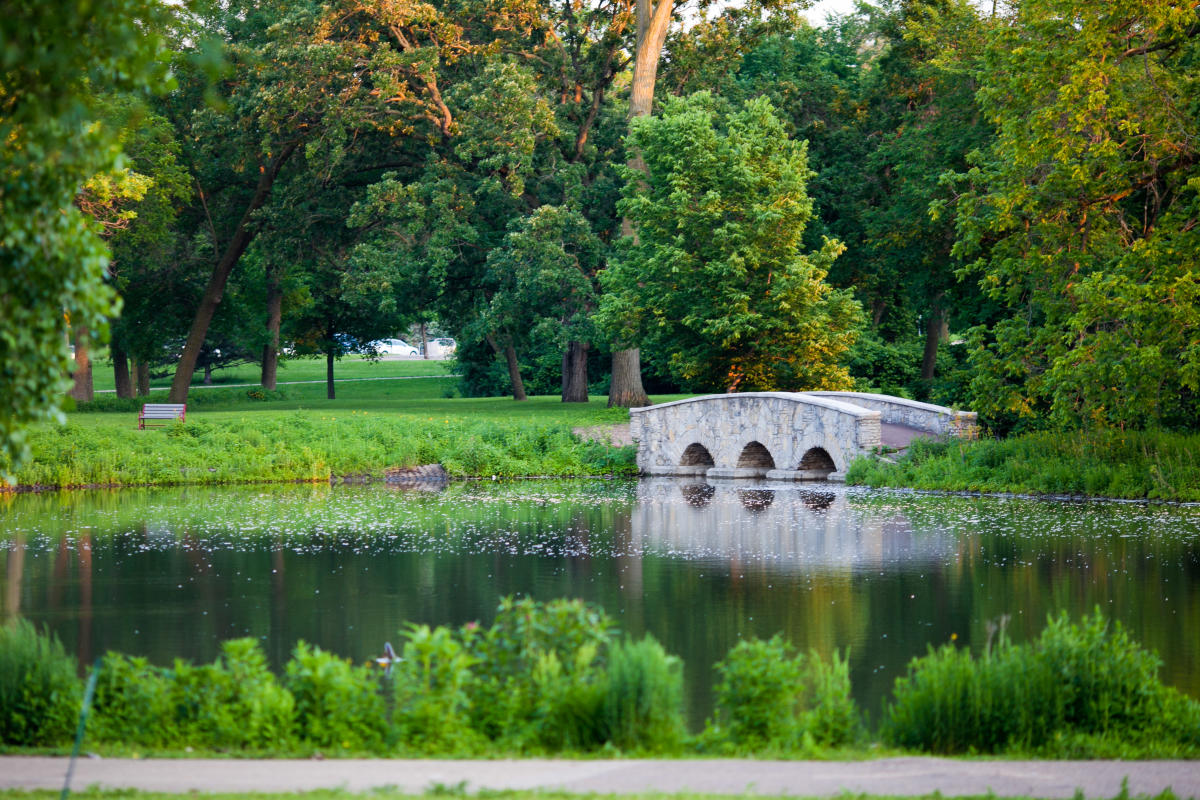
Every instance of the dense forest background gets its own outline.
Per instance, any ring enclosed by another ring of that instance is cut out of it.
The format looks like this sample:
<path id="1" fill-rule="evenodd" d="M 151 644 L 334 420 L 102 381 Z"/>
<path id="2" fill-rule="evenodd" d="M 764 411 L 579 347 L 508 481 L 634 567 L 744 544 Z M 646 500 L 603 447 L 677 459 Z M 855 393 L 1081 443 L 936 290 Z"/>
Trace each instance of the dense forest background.
<path id="1" fill-rule="evenodd" d="M 1190 0 L 904 0 L 871 5 L 813 28 L 795 0 L 751 0 L 737 7 L 649 0 L 250 0 L 171 6 L 140 0 L 105 0 L 65 14 L 28 0 L 6 15 L 0 79 L 0 140 L 5 150 L 0 332 L 4 449 L 19 452 L 22 426 L 54 411 L 66 363 L 68 335 L 83 366 L 95 334 L 106 329 L 119 395 L 144 393 L 151 370 L 173 372 L 172 400 L 183 401 L 195 370 L 236 361 L 261 363 L 263 385 L 274 388 L 278 358 L 336 357 L 418 325 L 454 338 L 466 394 L 561 394 L 565 402 L 607 393 L 626 406 L 650 392 L 849 388 L 889 392 L 977 410 L 992 432 L 1079 426 L 1196 429 L 1200 415 L 1200 5 Z M 90 372 L 78 369 L 74 396 L 89 399 Z"/>

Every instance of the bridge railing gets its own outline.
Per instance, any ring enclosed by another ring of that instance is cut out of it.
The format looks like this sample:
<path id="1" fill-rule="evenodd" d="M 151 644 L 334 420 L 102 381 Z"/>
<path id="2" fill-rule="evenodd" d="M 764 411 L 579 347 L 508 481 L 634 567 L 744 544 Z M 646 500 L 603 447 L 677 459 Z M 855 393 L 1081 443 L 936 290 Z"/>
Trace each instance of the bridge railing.
<path id="1" fill-rule="evenodd" d="M 880 421 L 886 424 L 898 424 L 924 431 L 940 436 L 967 439 L 978 439 L 979 431 L 976 413 L 887 395 L 869 393 L 838 391 L 812 391 L 804 394 L 838 400 L 881 412 Z"/>

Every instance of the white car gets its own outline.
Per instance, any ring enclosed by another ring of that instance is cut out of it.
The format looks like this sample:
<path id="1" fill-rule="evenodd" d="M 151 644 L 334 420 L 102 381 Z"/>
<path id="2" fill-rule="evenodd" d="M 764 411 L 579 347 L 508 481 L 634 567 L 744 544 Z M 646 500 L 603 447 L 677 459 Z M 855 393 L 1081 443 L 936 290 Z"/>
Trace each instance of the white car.
<path id="1" fill-rule="evenodd" d="M 369 343 L 369 347 L 381 355 L 419 356 L 419 350 L 401 339 L 384 339 L 375 341 Z"/>
<path id="2" fill-rule="evenodd" d="M 453 338 L 440 337 L 429 340 L 428 349 L 428 354 L 430 358 L 439 359 L 447 359 L 454 355 L 456 348 L 456 342 Z"/>

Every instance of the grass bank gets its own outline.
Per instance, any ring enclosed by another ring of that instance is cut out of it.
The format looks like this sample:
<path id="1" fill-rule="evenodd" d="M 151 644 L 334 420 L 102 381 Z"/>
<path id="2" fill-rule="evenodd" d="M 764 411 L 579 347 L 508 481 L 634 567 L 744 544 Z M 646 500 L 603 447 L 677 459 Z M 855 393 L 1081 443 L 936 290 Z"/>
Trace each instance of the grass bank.
<path id="1" fill-rule="evenodd" d="M 848 471 L 847 482 L 875 487 L 898 487 L 931 490 L 1087 496 L 1200 502 L 1200 435 L 1110 430 L 1085 431 L 1032 433 L 1001 440 L 935 442 L 917 441 L 894 464 L 867 458 L 857 460 Z"/>
<path id="2" fill-rule="evenodd" d="M 16 473 L 20 486 L 151 485 L 228 483 L 260 481 L 316 481 L 347 476 L 382 476 L 385 469 L 439 463 L 453 476 L 594 475 L 633 472 L 633 450 L 580 440 L 571 431 L 572 426 L 617 421 L 597 399 L 583 407 L 557 408 L 549 398 L 536 398 L 520 409 L 503 414 L 497 401 L 444 400 L 423 402 L 420 410 L 381 412 L 342 407 L 188 412 L 187 421 L 144 432 L 137 429 L 136 414 L 71 413 L 66 425 L 40 428 L 29 436 L 34 457 Z"/>
<path id="3" fill-rule="evenodd" d="M 269 393 L 255 387 L 194 389 L 189 396 L 186 422 L 144 431 L 137 429 L 137 413 L 143 402 L 166 402 L 166 391 L 155 391 L 147 398 L 122 399 L 103 395 L 69 414 L 65 426 L 46 425 L 29 433 L 33 458 L 17 472 L 18 486 L 45 487 L 199 484 L 274 481 L 319 481 L 348 476 L 382 476 L 386 468 L 441 463 L 452 476 L 556 476 L 626 474 L 634 471 L 634 450 L 581 440 L 571 432 L 574 427 L 622 423 L 628 419 L 626 410 L 606 408 L 605 397 L 595 397 L 585 404 L 563 404 L 558 397 L 536 397 L 519 404 L 508 398 L 456 398 L 457 378 L 426 374 L 434 369 L 444 373 L 441 363 L 416 361 L 356 362 L 348 372 L 362 372 L 355 380 L 337 384 L 337 399 L 328 400 L 323 383 L 288 385 Z"/>

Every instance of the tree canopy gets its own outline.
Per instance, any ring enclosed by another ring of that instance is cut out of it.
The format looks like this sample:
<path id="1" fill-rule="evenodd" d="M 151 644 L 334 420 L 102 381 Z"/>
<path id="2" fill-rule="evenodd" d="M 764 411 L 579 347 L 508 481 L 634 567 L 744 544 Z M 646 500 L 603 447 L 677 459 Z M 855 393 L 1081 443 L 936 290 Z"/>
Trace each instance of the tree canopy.
<path id="1" fill-rule="evenodd" d="M 852 384 L 839 359 L 853 342 L 861 312 L 850 293 L 832 289 L 823 279 L 844 246 L 828 239 L 816 253 L 802 253 L 803 232 L 812 215 L 812 202 L 804 189 L 811 174 L 803 144 L 790 140 L 767 98 L 752 99 L 742 110 L 722 112 L 720 100 L 705 92 L 682 98 L 668 98 L 659 115 L 632 120 L 630 140 L 645 161 L 646 173 L 629 170 L 620 209 L 635 225 L 638 237 L 625 239 L 613 264 L 602 274 L 604 319 L 615 328 L 632 327 L 631 336 L 687 388 L 716 387 L 753 390 L 843 388 Z"/>
<path id="2" fill-rule="evenodd" d="M 116 307 L 116 297 L 104 280 L 110 254 L 100 238 L 100 226 L 74 203 L 85 184 L 99 188 L 97 176 L 114 174 L 123 167 L 118 130 L 103 121 L 103 100 L 109 91 L 139 92 L 167 89 L 170 74 L 160 56 L 173 9 L 153 0 L 86 0 L 52 4 L 31 0 L 14 0 L 0 16 L 0 200 L 0 477 L 7 478 L 26 453 L 24 430 L 35 421 L 60 418 L 65 381 L 68 334 L 74 329 L 100 329 Z"/>
<path id="3" fill-rule="evenodd" d="M 651 392 L 842 387 L 886 391 L 978 410 L 992 431 L 1078 425 L 1195 428 L 1200 420 L 1200 150 L 1200 8 L 1167 0 L 1012 0 L 986 7 L 968 0 L 885 0 L 813 28 L 793 0 L 759 0 L 736 7 L 665 0 L 390 2 L 379 0 L 237 0 L 192 6 L 121 0 L 51 5 L 19 0 L 0 22 L 0 142 L 4 155 L 0 206 L 0 461 L 11 472 L 28 426 L 56 416 L 66 384 L 68 338 L 85 344 L 111 321 L 110 357 L 120 395 L 145 392 L 150 368 L 175 370 L 171 399 L 185 399 L 196 369 L 230 358 L 260 362 L 263 385 L 273 389 L 280 358 L 325 356 L 330 379 L 338 356 L 416 325 L 456 337 L 463 393 L 557 393 L 572 403 L 607 391 L 617 404 L 640 402 Z"/>

